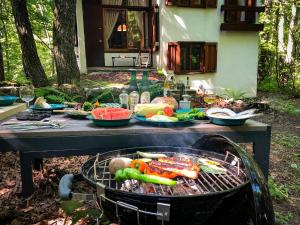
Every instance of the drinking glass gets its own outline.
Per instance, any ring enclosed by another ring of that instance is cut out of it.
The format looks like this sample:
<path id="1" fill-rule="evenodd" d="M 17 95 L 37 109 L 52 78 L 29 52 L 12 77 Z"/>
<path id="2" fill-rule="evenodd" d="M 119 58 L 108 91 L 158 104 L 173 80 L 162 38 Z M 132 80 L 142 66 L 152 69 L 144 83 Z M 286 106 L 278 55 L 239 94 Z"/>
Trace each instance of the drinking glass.
<path id="1" fill-rule="evenodd" d="M 34 92 L 34 87 L 32 85 L 28 85 L 26 86 L 21 86 L 19 90 L 19 94 L 21 99 L 25 102 L 27 107 L 26 111 L 30 111 L 29 106 L 30 100 L 31 102 L 34 98 L 35 97 Z"/>
<path id="2" fill-rule="evenodd" d="M 215 93 L 215 90 L 213 89 L 206 89 L 205 92 L 203 99 L 206 104 L 207 102 L 208 106 L 209 106 L 217 101 L 217 97 Z"/>

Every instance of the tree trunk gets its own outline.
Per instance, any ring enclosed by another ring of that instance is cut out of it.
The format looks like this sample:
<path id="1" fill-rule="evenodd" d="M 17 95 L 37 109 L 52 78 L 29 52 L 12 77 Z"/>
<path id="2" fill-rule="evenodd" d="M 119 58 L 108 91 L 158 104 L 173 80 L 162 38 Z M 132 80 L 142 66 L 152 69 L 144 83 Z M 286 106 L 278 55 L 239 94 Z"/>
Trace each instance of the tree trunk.
<path id="1" fill-rule="evenodd" d="M 72 84 L 78 82 L 80 79 L 80 74 L 78 66 L 74 49 L 74 44 L 76 13 L 76 0 L 55 0 L 54 16 L 53 33 L 53 45 L 55 64 L 57 73 L 58 83 L 60 85 L 66 83 Z"/>
<path id="2" fill-rule="evenodd" d="M 36 46 L 33 35 L 31 24 L 30 22 L 26 5 L 27 1 L 25 0 L 11 0 L 12 10 L 14 16 L 16 28 L 21 46 L 22 52 L 22 61 L 24 70 L 26 77 L 30 79 L 35 87 L 40 87 L 48 85 L 48 80 L 45 73 L 39 58 L 37 51 Z"/>
<path id="3" fill-rule="evenodd" d="M 290 64 L 291 63 L 293 58 L 292 55 L 294 45 L 293 38 L 294 40 L 293 36 L 295 32 L 295 23 L 297 10 L 296 3 L 292 3 L 291 10 L 291 14 L 289 27 L 288 36 L 287 50 L 285 62 L 288 64 Z"/>
<path id="4" fill-rule="evenodd" d="M 1 42 L 0 43 L 0 81 L 4 81 L 5 80 L 4 71 L 4 67 L 3 54 Z"/>

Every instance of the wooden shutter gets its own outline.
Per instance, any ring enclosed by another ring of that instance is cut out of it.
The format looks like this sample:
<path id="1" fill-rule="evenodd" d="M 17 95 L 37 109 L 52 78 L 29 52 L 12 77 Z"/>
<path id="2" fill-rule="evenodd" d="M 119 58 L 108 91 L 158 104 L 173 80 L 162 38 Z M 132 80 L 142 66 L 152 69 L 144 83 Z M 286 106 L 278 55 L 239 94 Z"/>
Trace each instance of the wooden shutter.
<path id="1" fill-rule="evenodd" d="M 208 8 L 217 8 L 217 0 L 204 0 L 205 2 L 205 7 Z"/>
<path id="2" fill-rule="evenodd" d="M 165 5 L 167 6 L 171 6 L 175 5 L 175 0 L 165 0 Z"/>
<path id="3" fill-rule="evenodd" d="M 153 7 L 151 18 L 152 28 L 152 44 L 151 42 L 152 51 L 156 51 L 159 50 L 159 11 L 157 6 L 155 7 Z"/>
<path id="4" fill-rule="evenodd" d="M 205 43 L 204 46 L 204 56 L 202 59 L 204 60 L 202 64 L 203 64 L 203 69 L 201 70 L 205 73 L 212 73 L 217 71 L 217 43 Z"/>
<path id="5" fill-rule="evenodd" d="M 169 42 L 168 45 L 168 69 L 174 71 L 174 73 L 179 73 L 180 71 L 180 45 L 176 42 Z"/>

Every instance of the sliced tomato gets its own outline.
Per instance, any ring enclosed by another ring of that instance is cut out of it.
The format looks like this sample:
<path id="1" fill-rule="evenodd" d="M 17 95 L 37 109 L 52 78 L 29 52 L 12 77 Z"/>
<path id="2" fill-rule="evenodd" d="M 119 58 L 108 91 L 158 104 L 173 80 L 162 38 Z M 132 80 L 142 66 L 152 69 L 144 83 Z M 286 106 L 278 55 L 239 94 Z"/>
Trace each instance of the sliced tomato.
<path id="1" fill-rule="evenodd" d="M 172 108 L 167 106 L 167 107 L 164 108 L 164 112 L 166 116 L 172 117 L 174 113 Z"/>
<path id="2" fill-rule="evenodd" d="M 150 118 L 156 114 L 150 113 L 145 116 L 146 118 Z"/>

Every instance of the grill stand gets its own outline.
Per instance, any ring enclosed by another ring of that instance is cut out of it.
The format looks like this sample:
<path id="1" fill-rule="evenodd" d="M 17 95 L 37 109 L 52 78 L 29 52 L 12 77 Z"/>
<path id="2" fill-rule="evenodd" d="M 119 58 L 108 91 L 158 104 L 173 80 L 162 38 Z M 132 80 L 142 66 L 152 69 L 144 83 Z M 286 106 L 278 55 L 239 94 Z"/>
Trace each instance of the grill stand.
<path id="1" fill-rule="evenodd" d="M 161 224 L 164 225 L 164 222 L 168 222 L 170 219 L 170 204 L 162 203 L 158 202 L 157 205 L 157 212 L 152 212 L 141 210 L 137 207 L 130 204 L 125 203 L 121 201 L 115 201 L 105 196 L 105 185 L 101 184 L 102 183 L 97 183 L 97 194 L 99 198 L 101 204 L 101 201 L 107 201 L 113 204 L 115 204 L 116 210 L 116 216 L 119 220 L 120 219 L 119 212 L 119 207 L 122 207 L 136 212 L 137 220 L 137 224 L 141 225 L 140 220 L 140 213 L 143 214 L 154 216 L 156 216 L 158 220 L 161 220 Z"/>

